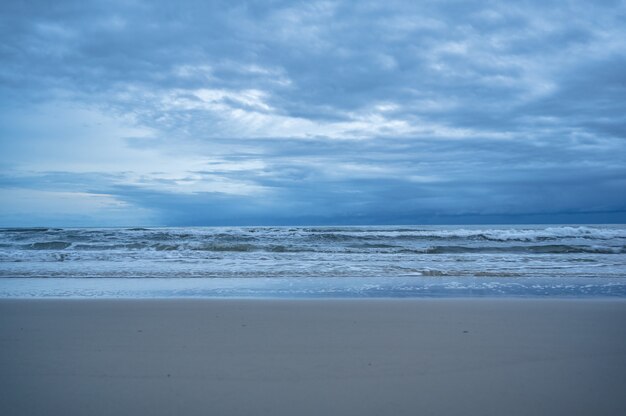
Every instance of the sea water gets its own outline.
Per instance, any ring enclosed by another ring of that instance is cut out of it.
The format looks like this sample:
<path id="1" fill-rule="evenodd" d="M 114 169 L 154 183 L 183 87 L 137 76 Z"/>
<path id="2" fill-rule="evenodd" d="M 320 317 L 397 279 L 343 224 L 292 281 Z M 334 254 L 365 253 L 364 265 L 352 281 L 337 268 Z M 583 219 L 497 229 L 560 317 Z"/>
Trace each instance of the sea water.
<path id="1" fill-rule="evenodd" d="M 0 228 L 0 297 L 386 297 L 451 296 L 626 296 L 626 225 L 508 225 L 504 226 L 381 226 L 321 227 L 189 227 L 167 228 Z"/>

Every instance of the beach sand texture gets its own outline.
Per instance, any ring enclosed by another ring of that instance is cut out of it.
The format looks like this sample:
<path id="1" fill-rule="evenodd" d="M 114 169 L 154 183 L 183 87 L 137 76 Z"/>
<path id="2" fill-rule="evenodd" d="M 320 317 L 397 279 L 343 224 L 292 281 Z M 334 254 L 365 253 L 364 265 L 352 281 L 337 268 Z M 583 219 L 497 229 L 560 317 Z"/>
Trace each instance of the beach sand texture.
<path id="1" fill-rule="evenodd" d="M 0 415 L 433 415 L 626 415 L 626 300 L 437 299 L 317 300 L 206 300 L 0 300 Z"/>

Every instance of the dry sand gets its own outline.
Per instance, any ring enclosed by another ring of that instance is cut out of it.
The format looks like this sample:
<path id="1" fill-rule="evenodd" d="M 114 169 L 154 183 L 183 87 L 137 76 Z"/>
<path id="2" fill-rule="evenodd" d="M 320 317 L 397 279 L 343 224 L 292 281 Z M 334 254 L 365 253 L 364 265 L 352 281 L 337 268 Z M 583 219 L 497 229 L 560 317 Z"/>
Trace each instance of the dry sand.
<path id="1" fill-rule="evenodd" d="M 0 415 L 15 415 L 434 415 L 626 415 L 626 300 L 612 300 L 421 299 L 410 300 L 0 300 Z"/>

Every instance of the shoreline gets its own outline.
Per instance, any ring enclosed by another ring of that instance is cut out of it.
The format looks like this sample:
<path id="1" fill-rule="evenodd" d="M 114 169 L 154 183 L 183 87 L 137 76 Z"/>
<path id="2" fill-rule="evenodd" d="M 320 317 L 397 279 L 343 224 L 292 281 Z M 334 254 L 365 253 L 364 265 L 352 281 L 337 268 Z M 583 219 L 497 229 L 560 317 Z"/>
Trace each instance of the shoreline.
<path id="1" fill-rule="evenodd" d="M 626 298 L 626 284 L 623 278 L 531 279 L 515 278 L 467 278 L 434 276 L 405 276 L 401 277 L 305 278 L 181 278 L 61 278 L 57 277 L 43 278 L 0 278 L 0 299 L 56 298 L 60 299 L 77 298 L 136 299 L 140 298 L 155 299 L 217 299 L 221 298 L 240 299 L 300 299 L 315 298 L 360 299 L 383 298 L 387 299 L 404 298 L 467 298 L 480 297 L 495 298 L 499 297 L 524 298 Z"/>
<path id="2" fill-rule="evenodd" d="M 0 304 L 6 302 L 87 302 L 173 302 L 255 302 L 264 303 L 283 302 L 287 303 L 292 302 L 391 302 L 456 302 L 460 301 L 475 302 L 507 302 L 511 301 L 530 302 L 579 302 L 626 302 L 626 297 L 618 295 L 494 295 L 471 295 L 462 294 L 458 295 L 431 295 L 398 297 L 394 296 L 373 296 L 369 297 L 347 296 L 306 296 L 262 295 L 238 296 L 234 295 L 222 296 L 180 296 L 168 295 L 149 297 L 113 297 L 95 296 L 91 297 L 85 296 L 39 296 L 17 297 L 0 297 Z"/>
<path id="3" fill-rule="evenodd" d="M 13 415 L 146 414 L 302 415 L 447 414 L 517 415 L 534 414 L 589 414 L 616 415 L 626 413 L 626 326 L 626 299 L 617 298 L 509 298 L 195 299 L 0 299 L 0 413 Z"/>

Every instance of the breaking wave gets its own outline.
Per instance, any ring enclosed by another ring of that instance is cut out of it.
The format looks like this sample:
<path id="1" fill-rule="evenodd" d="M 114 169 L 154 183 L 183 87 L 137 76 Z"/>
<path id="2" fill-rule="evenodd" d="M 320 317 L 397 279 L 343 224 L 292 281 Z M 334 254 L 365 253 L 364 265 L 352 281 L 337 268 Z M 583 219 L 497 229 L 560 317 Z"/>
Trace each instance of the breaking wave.
<path id="1" fill-rule="evenodd" d="M 127 228 L 0 228 L 0 277 L 242 277 L 267 276 L 265 277 L 415 276 L 529 277 L 626 277 L 626 226 L 595 226 L 587 226 L 425 227 L 421 226 L 381 227 L 307 227 Z"/>

